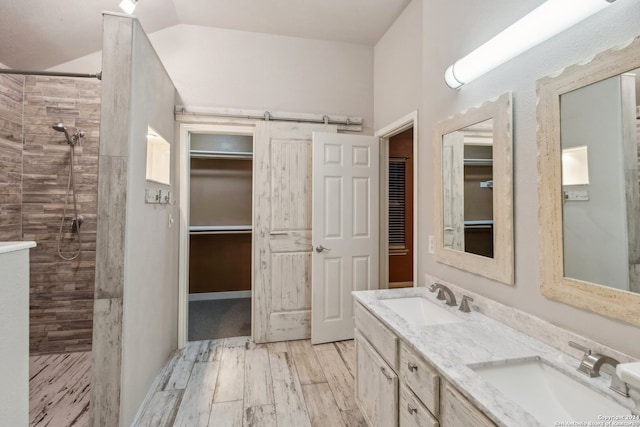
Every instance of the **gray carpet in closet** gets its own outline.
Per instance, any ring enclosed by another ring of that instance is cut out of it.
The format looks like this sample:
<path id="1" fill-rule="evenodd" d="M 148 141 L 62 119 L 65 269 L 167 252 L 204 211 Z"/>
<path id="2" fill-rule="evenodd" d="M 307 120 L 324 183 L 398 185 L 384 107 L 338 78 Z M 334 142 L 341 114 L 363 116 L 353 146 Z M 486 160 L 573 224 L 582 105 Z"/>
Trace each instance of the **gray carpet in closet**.
<path id="1" fill-rule="evenodd" d="M 251 335 L 251 298 L 240 298 L 238 299 L 210 300 L 189 302 L 189 323 L 188 340 L 192 341 L 213 339 Z"/>

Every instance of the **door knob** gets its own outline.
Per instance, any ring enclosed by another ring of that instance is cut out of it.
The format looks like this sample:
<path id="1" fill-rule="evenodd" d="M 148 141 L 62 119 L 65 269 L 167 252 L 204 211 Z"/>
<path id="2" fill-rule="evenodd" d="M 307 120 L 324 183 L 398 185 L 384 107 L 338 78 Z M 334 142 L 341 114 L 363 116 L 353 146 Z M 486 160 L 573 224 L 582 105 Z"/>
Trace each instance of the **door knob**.
<path id="1" fill-rule="evenodd" d="M 324 251 L 330 251 L 330 249 L 328 248 L 323 247 L 322 245 L 319 245 L 315 248 L 316 252 L 320 253 Z"/>

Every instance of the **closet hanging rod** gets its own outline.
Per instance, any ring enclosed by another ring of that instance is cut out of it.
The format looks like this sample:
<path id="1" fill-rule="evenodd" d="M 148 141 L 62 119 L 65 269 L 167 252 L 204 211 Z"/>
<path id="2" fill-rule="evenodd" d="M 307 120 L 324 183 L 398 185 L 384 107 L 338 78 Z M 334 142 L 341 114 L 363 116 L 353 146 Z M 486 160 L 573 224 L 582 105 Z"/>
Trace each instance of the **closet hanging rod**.
<path id="1" fill-rule="evenodd" d="M 476 230 L 485 229 L 491 229 L 494 227 L 491 225 L 465 225 L 464 228 L 467 229 L 478 229 Z"/>
<path id="2" fill-rule="evenodd" d="M 189 226 L 189 232 L 220 232 L 241 231 L 252 231 L 252 225 L 232 225 L 230 226 Z"/>
<path id="3" fill-rule="evenodd" d="M 250 234 L 253 232 L 250 230 L 239 230 L 235 231 L 190 231 L 190 235 L 226 235 L 235 234 L 233 235 L 242 234 Z"/>
<path id="4" fill-rule="evenodd" d="M 469 158 L 465 158 L 462 162 L 466 165 L 488 166 L 492 165 L 493 163 L 493 159 L 485 159 Z"/>
<path id="5" fill-rule="evenodd" d="M 238 152 L 222 151 L 200 150 L 190 150 L 190 156 L 198 158 L 209 158 L 232 159 L 246 159 L 250 160 L 253 156 L 253 152 Z"/>
<path id="6" fill-rule="evenodd" d="M 18 69 L 6 69 L 0 68 L 0 74 L 6 74 L 29 75 L 40 76 L 63 77 L 88 78 L 95 78 L 99 80 L 103 79 L 102 78 L 102 72 L 94 73 L 95 74 L 87 73 L 74 73 L 64 72 L 42 71 L 16 70 Z"/>

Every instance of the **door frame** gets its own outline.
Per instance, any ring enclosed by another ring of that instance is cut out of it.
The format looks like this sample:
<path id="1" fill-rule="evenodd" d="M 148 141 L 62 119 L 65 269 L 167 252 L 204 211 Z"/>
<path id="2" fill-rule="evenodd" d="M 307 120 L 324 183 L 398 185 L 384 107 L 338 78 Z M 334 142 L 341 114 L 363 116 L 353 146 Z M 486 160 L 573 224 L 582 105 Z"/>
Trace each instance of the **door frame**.
<path id="1" fill-rule="evenodd" d="M 379 289 L 385 289 L 389 288 L 389 262 L 388 225 L 389 221 L 388 208 L 388 183 L 389 139 L 394 136 L 408 129 L 413 127 L 413 239 L 413 272 L 412 272 L 414 287 L 418 285 L 418 170 L 418 109 L 414 111 L 377 131 L 374 135 L 380 139 L 380 181 L 379 189 L 380 193 L 379 236 L 379 275 Z"/>
<path id="2" fill-rule="evenodd" d="M 190 173 L 189 153 L 190 149 L 189 133 L 199 133 L 252 136 L 255 145 L 255 124 L 237 124 L 229 125 L 180 123 L 178 131 L 179 135 L 179 166 L 178 170 L 179 182 L 179 235 L 178 276 L 178 325 L 177 344 L 179 349 L 185 347 L 188 341 L 188 321 L 189 289 L 188 285 L 189 269 L 189 237 Z M 254 289 L 252 275 L 251 284 L 252 298 Z M 252 235 L 252 248 L 253 246 L 253 233 Z"/>

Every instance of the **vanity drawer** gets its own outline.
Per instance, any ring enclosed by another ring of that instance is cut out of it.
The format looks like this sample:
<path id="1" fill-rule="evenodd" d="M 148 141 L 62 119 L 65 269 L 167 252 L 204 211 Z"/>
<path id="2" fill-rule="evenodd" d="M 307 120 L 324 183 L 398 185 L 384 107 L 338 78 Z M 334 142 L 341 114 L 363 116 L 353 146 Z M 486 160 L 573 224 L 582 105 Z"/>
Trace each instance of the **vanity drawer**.
<path id="1" fill-rule="evenodd" d="M 355 303 L 354 311 L 356 327 L 363 336 L 369 341 L 384 360 L 397 372 L 398 366 L 398 337 L 371 314 L 359 303 Z"/>
<path id="2" fill-rule="evenodd" d="M 400 345 L 400 360 L 399 375 L 402 382 L 410 387 L 415 394 L 432 413 L 437 417 L 439 413 L 439 376 L 436 370 L 432 367 L 420 357 L 410 350 L 403 344 Z"/>
<path id="3" fill-rule="evenodd" d="M 412 392 L 406 386 L 402 385 L 400 390 L 399 411 L 399 427 L 439 427 L 439 422 L 432 415 L 429 411 Z"/>
<path id="4" fill-rule="evenodd" d="M 441 407 L 440 421 L 443 427 L 496 427 L 496 425 L 483 414 L 479 409 L 475 407 L 464 397 L 449 383 L 444 383 L 443 386 L 442 409 Z"/>

